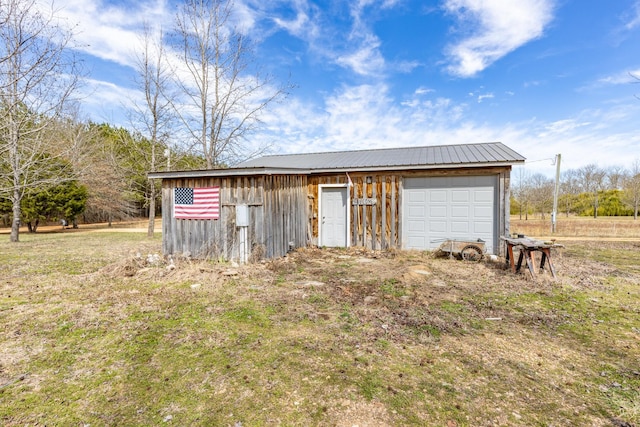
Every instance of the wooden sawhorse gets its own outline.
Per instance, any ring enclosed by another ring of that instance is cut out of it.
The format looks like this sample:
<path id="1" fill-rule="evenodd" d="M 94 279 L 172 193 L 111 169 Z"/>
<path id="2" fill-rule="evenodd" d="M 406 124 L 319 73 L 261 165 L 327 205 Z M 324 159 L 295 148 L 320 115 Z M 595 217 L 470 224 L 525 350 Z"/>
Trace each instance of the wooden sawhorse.
<path id="1" fill-rule="evenodd" d="M 553 278 L 556 278 L 555 268 L 552 262 L 551 255 L 551 249 L 554 245 L 545 243 L 541 241 L 528 238 L 512 238 L 500 237 L 506 242 L 507 248 L 507 262 L 514 273 L 519 272 L 522 266 L 523 260 L 526 261 L 529 271 L 533 279 L 536 279 L 535 258 L 535 252 L 541 252 L 541 261 L 539 267 L 539 271 L 544 271 L 545 266 L 548 266 Z M 517 265 L 515 263 L 513 252 L 514 247 L 520 250 Z"/>

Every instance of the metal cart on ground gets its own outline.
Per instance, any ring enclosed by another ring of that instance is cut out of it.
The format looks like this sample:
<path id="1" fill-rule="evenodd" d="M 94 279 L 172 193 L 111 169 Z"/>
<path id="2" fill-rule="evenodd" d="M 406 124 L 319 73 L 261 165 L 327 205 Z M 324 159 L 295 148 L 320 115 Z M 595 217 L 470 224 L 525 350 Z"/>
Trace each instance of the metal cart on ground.
<path id="1" fill-rule="evenodd" d="M 458 258 L 467 261 L 479 262 L 483 258 L 486 248 L 485 243 L 482 239 L 470 240 L 447 239 L 445 240 L 437 240 L 442 242 L 437 251 L 448 254 L 449 258 L 457 257 Z"/>

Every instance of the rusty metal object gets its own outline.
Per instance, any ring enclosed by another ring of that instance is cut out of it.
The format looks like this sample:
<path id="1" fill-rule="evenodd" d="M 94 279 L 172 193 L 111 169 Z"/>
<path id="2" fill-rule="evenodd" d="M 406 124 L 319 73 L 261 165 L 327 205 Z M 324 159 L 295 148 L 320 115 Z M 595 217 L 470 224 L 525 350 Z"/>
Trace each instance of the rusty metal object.
<path id="1" fill-rule="evenodd" d="M 474 240 L 462 240 L 448 239 L 443 241 L 438 249 L 438 251 L 449 255 L 449 258 L 453 258 L 454 256 L 463 260 L 476 262 L 481 260 L 485 251 L 485 243 L 482 239 Z"/>
<path id="2" fill-rule="evenodd" d="M 482 260 L 484 251 L 476 244 L 469 244 L 462 249 L 460 253 L 463 260 L 467 261 L 478 262 Z"/>

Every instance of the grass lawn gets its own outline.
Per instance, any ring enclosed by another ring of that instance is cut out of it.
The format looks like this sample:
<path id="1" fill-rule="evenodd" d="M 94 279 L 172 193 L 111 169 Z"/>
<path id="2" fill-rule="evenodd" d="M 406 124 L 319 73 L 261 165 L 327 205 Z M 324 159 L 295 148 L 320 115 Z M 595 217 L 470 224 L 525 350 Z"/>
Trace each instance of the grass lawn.
<path id="1" fill-rule="evenodd" d="M 640 279 L 638 242 L 563 241 L 566 247 L 553 255 L 559 279 L 541 275 L 535 282 L 525 273 L 515 275 L 491 260 L 475 263 L 439 258 L 428 252 L 369 252 L 355 248 L 342 250 L 301 249 L 282 259 L 245 266 L 161 258 L 161 238 L 147 239 L 144 232 L 88 232 L 22 234 L 18 244 L 0 240 L 0 424 L 7 426 L 39 425 L 100 426 L 106 425 L 301 426 L 504 426 L 537 425 L 640 426 Z"/>

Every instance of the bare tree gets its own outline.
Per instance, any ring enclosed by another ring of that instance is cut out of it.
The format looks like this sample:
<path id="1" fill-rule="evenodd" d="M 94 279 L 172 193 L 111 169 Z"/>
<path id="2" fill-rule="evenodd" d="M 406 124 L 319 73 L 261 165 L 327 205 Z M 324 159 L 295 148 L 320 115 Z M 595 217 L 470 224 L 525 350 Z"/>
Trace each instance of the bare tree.
<path id="1" fill-rule="evenodd" d="M 19 3 L 14 1 L 9 1 L 5 2 L 0 2 L 0 27 L 6 27 L 8 24 L 11 18 L 15 13 L 15 10 Z M 16 50 L 20 47 L 9 45 L 5 45 L 1 51 L 0 49 L 0 63 L 3 63 L 16 54 Z M 11 82 L 2 80 L 0 83 L 0 87 L 7 85 Z"/>
<path id="2" fill-rule="evenodd" d="M 583 192 L 591 194 L 593 198 L 594 218 L 597 218 L 598 213 L 597 213 L 599 205 L 599 193 L 604 187 L 605 178 L 606 174 L 604 170 L 600 168 L 595 164 L 590 164 L 582 167 L 577 170 L 578 181 Z"/>
<path id="3" fill-rule="evenodd" d="M 78 65 L 69 48 L 73 40 L 73 32 L 58 25 L 55 10 L 41 11 L 38 0 L 2 0 L 0 4 L 0 19 L 3 23 L 0 28 L 0 195 L 12 201 L 12 224 L 10 241 L 18 242 L 21 213 L 21 202 L 26 190 L 47 183 L 53 183 L 71 174 L 71 170 L 55 175 L 44 173 L 53 156 L 63 156 L 49 152 L 48 132 L 64 114 L 66 106 L 79 80 Z"/>
<path id="4" fill-rule="evenodd" d="M 528 205 L 530 193 L 528 190 L 527 180 L 529 179 L 529 174 L 525 171 L 523 167 L 520 167 L 517 174 L 513 174 L 516 177 L 515 182 L 513 189 L 514 196 L 518 203 L 519 211 L 519 219 L 522 220 L 523 208 L 525 209 L 525 216 L 528 220 Z"/>
<path id="5" fill-rule="evenodd" d="M 623 192 L 623 201 L 628 205 L 632 207 L 634 214 L 634 220 L 638 219 L 640 204 L 640 159 L 635 159 L 628 174 L 627 174 L 623 184 L 624 189 Z"/>
<path id="6" fill-rule="evenodd" d="M 606 184 L 607 189 L 616 190 L 622 189 L 623 182 L 625 177 L 625 170 L 623 166 L 618 165 L 614 165 L 607 168 L 605 172 Z"/>
<path id="7" fill-rule="evenodd" d="M 146 165 L 139 163 L 139 150 L 131 151 L 135 144 L 131 135 L 127 129 L 113 127 L 107 124 L 91 124 L 89 127 L 92 149 L 80 179 L 90 189 L 86 215 L 91 221 L 107 221 L 111 227 L 112 221 L 130 218 L 138 213 L 133 199 L 139 192 L 138 181 L 147 181 L 143 178 L 137 179 L 135 177 L 146 177 Z M 132 164 L 137 165 L 138 171 L 133 170 Z"/>
<path id="8" fill-rule="evenodd" d="M 569 217 L 575 200 L 576 200 L 580 193 L 580 185 L 577 170 L 571 169 L 563 172 L 560 186 L 562 203 L 564 204 L 565 216 Z"/>
<path id="9" fill-rule="evenodd" d="M 538 173 L 531 176 L 528 180 L 528 185 L 530 196 L 530 201 L 536 210 L 541 214 L 541 218 L 545 219 L 545 213 L 551 210 L 553 202 L 554 181 L 551 179 L 541 174 Z"/>
<path id="10" fill-rule="evenodd" d="M 286 88 L 272 86 L 271 79 L 252 72 L 249 68 L 252 52 L 249 41 L 233 24 L 233 0 L 185 0 L 176 16 L 176 33 L 173 39 L 177 51 L 181 52 L 181 67 L 177 72 L 179 87 L 185 96 L 184 105 L 177 105 L 179 114 L 190 136 L 205 158 L 207 168 L 217 168 L 254 155 L 245 143 L 247 136 L 260 124 L 260 115 L 270 103 L 286 95 Z M 265 146 L 257 149 L 264 150 Z"/>
<path id="11" fill-rule="evenodd" d="M 172 75 L 166 61 L 166 56 L 163 43 L 163 33 L 161 29 L 155 32 L 146 24 L 140 40 L 141 46 L 136 59 L 137 83 L 144 95 L 144 101 L 140 104 L 135 102 L 132 116 L 134 127 L 149 140 L 150 150 L 141 150 L 141 157 L 148 166 L 149 172 L 157 172 L 162 150 L 168 146 L 169 131 L 174 120 L 173 109 L 167 95 L 170 88 Z M 150 179 L 147 197 L 149 216 L 147 236 L 153 237 L 155 222 L 156 200 L 158 191 L 155 180 Z"/>

